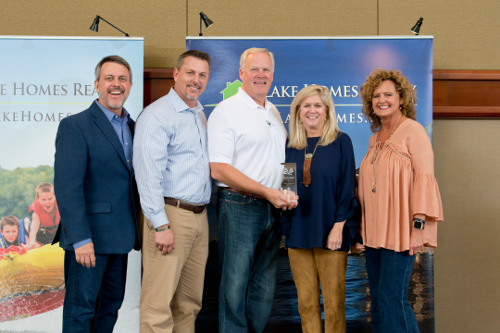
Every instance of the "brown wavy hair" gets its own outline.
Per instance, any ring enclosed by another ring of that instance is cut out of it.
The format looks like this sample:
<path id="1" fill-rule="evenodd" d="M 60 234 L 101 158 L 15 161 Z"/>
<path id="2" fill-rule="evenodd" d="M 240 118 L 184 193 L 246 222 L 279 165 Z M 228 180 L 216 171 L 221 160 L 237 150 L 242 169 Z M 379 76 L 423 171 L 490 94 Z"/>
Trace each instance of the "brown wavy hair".
<path id="1" fill-rule="evenodd" d="M 403 115 L 416 121 L 416 113 L 415 106 L 417 97 L 416 96 L 416 92 L 413 86 L 401 72 L 397 70 L 392 70 L 388 71 L 381 68 L 377 68 L 370 73 L 365 82 L 360 89 L 360 94 L 363 106 L 362 111 L 365 116 L 370 123 L 371 132 L 376 132 L 381 127 L 381 120 L 374 112 L 372 106 L 372 101 L 373 93 L 382 82 L 390 79 L 394 84 L 400 98 L 403 102 L 401 106 Z"/>

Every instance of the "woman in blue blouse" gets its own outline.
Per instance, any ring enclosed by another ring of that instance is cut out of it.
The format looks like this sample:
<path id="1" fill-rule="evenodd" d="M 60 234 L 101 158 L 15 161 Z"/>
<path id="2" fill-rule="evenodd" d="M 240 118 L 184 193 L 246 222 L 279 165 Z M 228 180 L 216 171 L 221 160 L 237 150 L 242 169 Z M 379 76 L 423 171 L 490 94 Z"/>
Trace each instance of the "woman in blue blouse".
<path id="1" fill-rule="evenodd" d="M 348 135 L 339 131 L 332 99 L 327 88 L 316 85 L 310 85 L 301 90 L 294 99 L 291 107 L 289 128 L 290 136 L 286 152 L 286 162 L 297 164 L 297 192 L 299 199 L 297 208 L 283 212 L 282 229 L 285 236 L 293 276 L 298 294 L 298 305 L 302 323 L 303 333 L 322 332 L 322 323 L 320 305 L 320 282 L 323 295 L 325 318 L 325 332 L 346 332 L 345 307 L 345 278 L 348 249 L 360 240 L 358 231 L 359 225 L 359 205 L 355 193 L 355 163 L 352 143 Z"/>

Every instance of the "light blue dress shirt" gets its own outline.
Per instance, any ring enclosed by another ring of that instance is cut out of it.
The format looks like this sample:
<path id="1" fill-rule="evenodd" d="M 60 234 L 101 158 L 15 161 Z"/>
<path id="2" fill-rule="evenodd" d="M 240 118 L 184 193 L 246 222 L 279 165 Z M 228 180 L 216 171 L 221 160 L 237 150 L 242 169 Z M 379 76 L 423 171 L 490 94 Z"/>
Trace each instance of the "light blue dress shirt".
<path id="1" fill-rule="evenodd" d="M 202 105 L 198 102 L 194 108 L 189 108 L 172 87 L 168 94 L 144 109 L 137 121 L 134 139 L 134 158 L 133 162 L 143 213 L 152 224 L 156 228 L 169 223 L 168 219 L 164 210 L 164 197 L 169 197 L 181 200 L 196 205 L 206 204 L 210 201 L 211 189 L 211 183 L 207 144 L 206 120 Z"/>
<path id="2" fill-rule="evenodd" d="M 122 145 L 129 169 L 132 170 L 133 150 L 133 141 L 132 134 L 128 125 L 130 118 L 129 113 L 123 107 L 122 112 L 123 117 L 121 117 L 109 110 L 96 100 L 96 104 L 98 105 L 105 115 L 110 122 L 118 137 Z M 76 249 L 93 241 L 89 238 L 84 240 L 77 242 L 73 244 L 73 248 Z"/>

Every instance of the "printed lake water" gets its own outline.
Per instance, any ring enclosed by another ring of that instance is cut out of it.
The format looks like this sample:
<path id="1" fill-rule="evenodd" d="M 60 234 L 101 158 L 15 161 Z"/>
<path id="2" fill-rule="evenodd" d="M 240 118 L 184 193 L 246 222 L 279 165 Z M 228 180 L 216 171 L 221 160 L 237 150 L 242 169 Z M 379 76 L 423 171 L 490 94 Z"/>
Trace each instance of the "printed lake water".
<path id="1" fill-rule="evenodd" d="M 277 283 L 273 308 L 264 333 L 275 333 L 284 332 L 289 333 L 302 332 L 297 302 L 297 292 L 293 280 L 288 258 L 285 249 L 281 249 L 281 255 L 278 262 Z M 347 332 L 372 332 L 370 324 L 370 301 L 364 256 L 349 256 L 346 277 L 346 310 Z M 414 310 L 422 333 L 434 333 L 434 296 L 433 273 L 433 254 L 431 249 L 418 254 L 413 271 L 409 289 L 409 301 Z M 198 316 L 196 324 L 197 331 L 204 332 L 218 332 L 218 293 L 220 278 L 217 256 L 217 243 L 212 241 L 210 245 L 210 256 L 207 264 L 203 302 L 203 307 Z"/>

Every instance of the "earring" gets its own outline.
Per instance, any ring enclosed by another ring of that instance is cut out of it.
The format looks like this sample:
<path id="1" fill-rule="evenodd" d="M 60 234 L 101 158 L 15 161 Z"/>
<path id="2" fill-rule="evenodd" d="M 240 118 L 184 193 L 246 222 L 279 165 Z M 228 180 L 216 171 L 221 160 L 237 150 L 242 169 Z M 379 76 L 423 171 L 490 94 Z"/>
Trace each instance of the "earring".
<path id="1" fill-rule="evenodd" d="M 298 122 L 300 123 L 298 124 L 303 124 L 302 120 L 299 118 Z"/>
<path id="2" fill-rule="evenodd" d="M 401 112 L 403 109 L 401 104 L 400 107 Z"/>

